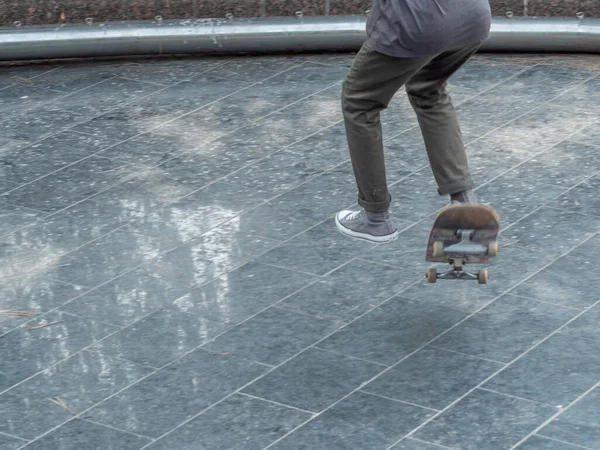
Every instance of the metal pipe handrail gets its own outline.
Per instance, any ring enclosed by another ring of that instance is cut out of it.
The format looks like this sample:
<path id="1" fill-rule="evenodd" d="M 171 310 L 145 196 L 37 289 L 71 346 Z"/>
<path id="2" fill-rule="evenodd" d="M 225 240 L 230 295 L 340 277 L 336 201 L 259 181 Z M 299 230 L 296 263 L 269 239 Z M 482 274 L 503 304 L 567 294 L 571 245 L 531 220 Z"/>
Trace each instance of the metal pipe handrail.
<path id="1" fill-rule="evenodd" d="M 189 54 L 267 53 L 314 51 L 357 51 L 366 38 L 365 28 L 366 18 L 362 16 L 312 16 L 239 19 L 218 19 L 93 23 L 78 25 L 52 25 L 17 27 L 0 27 L 0 61 L 112 56 Z M 481 51 L 600 53 L 600 19 L 590 18 L 543 18 L 521 17 L 505 18 L 493 17 L 490 38 L 481 46 Z"/>

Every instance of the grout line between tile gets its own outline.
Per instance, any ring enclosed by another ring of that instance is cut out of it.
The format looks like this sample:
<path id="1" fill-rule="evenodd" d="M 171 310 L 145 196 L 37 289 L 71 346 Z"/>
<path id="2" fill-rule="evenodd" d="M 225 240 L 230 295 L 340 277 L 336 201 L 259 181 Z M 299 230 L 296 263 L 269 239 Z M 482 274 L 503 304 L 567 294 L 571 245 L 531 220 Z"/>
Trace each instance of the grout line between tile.
<path id="1" fill-rule="evenodd" d="M 507 364 L 507 363 L 486 358 L 461 352 L 430 344 L 428 347 L 436 349 L 442 351 L 458 354 L 472 358 L 486 361 L 504 366 Z"/>
<path id="2" fill-rule="evenodd" d="M 485 388 L 481 386 L 480 386 L 476 389 L 479 390 L 488 392 L 502 396 L 511 398 L 526 402 L 535 404 L 539 405 L 548 406 L 556 408 L 556 405 L 553 405 L 533 400 L 527 398 L 514 395 L 487 388 Z"/>
<path id="3" fill-rule="evenodd" d="M 486 383 L 494 377 L 503 372 L 513 364 L 527 355 L 556 334 L 563 328 L 576 319 L 581 315 L 585 313 L 583 310 L 580 314 L 574 317 L 559 328 L 518 356 L 509 363 L 498 370 L 477 385 L 448 405 L 440 413 L 429 419 L 416 428 L 411 431 L 407 436 L 410 436 L 424 427 L 429 423 L 434 420 L 457 403 L 477 389 L 482 387 Z M 448 330 L 434 339 L 434 341 L 447 332 Z M 390 450 L 393 446 L 392 446 L 385 450 Z M 522 282 L 515 286 L 515 287 L 522 283 Z"/>
<path id="4" fill-rule="evenodd" d="M 600 386 L 600 382 L 596 384 L 582 394 L 565 408 L 561 409 L 547 420 L 526 436 L 514 445 L 507 450 L 512 450 L 517 448 L 521 444 L 544 428 L 545 426 L 549 424 L 565 412 L 571 408 L 587 395 Z"/>
<path id="5" fill-rule="evenodd" d="M 458 449 L 434 443 L 420 439 L 412 437 L 408 438 L 404 438 L 399 442 L 403 442 L 405 440 L 415 440 L 413 441 L 424 443 L 436 447 L 443 449 L 452 450 L 458 450 Z"/>
<path id="6" fill-rule="evenodd" d="M 439 412 L 439 410 L 421 405 L 416 403 L 408 402 L 394 398 L 389 397 L 359 389 L 357 392 L 372 396 L 377 397 L 388 400 L 420 408 L 435 412 Z"/>
<path id="7" fill-rule="evenodd" d="M 141 98 L 137 99 L 135 100 L 140 100 Z M 482 93 L 477 94 L 479 95 Z M 120 276 L 123 274 L 118 275 Z M 304 233 L 306 231 L 305 229 Z M 506 81 L 508 80 L 503 80 Z M 322 223 L 324 222 L 319 222 Z M 304 139 L 306 139 L 305 137 Z M 318 223 L 317 225 L 319 225 Z M 300 232 L 299 234 L 301 234 Z M 117 278 L 116 276 L 115 278 Z M 315 134 L 316 134 L 316 133 L 315 132 Z M 284 242 L 285 242 L 285 241 L 284 240 Z M 144 262 L 144 264 L 145 264 L 145 263 Z M 143 265 L 143 264 L 142 263 L 142 265 Z M 139 266 L 138 265 L 138 267 L 139 267 Z M 132 270 L 133 270 L 133 269 L 132 268 Z"/>
<path id="8" fill-rule="evenodd" d="M 0 432 L 0 436 L 1 435 L 18 440 L 23 441 L 29 443 L 30 441 L 24 438 L 23 438 L 6 433 L 2 432 Z"/>
<path id="9" fill-rule="evenodd" d="M 470 318 L 478 312 L 488 306 L 496 300 L 504 295 L 545 268 L 541 268 L 538 272 L 535 272 L 526 278 L 498 296 L 494 300 L 468 315 L 449 328 L 420 347 L 416 349 L 394 364 L 373 377 L 358 388 L 352 391 L 319 413 L 316 417 L 333 407 L 364 386 L 373 381 L 399 364 L 403 361 L 440 338 L 451 330 Z M 439 413 L 433 416 L 411 432 L 407 436 L 411 435 L 436 418 L 463 398 L 492 378 L 503 371 L 514 362 L 520 359 L 556 333 L 552 334 L 540 341 L 528 350 L 520 355 L 512 361 L 491 375 L 486 379 L 450 404 Z M 300 352 L 299 354 L 292 357 L 293 358 L 297 356 L 312 347 L 315 347 L 330 336 L 328 335 Z M 294 429 L 262 450 L 266 450 L 279 442 L 295 431 Z M 369 310 L 340 328 L 344 328 L 370 312 Z M 588 310 L 582 312 L 563 325 L 564 327 Z M 380 306 L 386 303 L 396 296 L 396 294 L 380 304 Z M 594 236 L 593 235 L 579 244 L 582 245 Z M 267 375 L 264 374 L 249 384 L 250 384 Z M 397 442 L 387 448 L 391 449 Z M 244 385 L 240 390 L 246 387 Z M 282 364 L 285 364 L 285 360 Z M 277 365 L 274 370 L 278 367 Z"/>
<path id="10" fill-rule="evenodd" d="M 26 184 L 30 184 L 53 174 L 59 171 L 92 157 L 113 147 L 134 139 L 139 136 L 160 128 L 174 121 L 192 114 L 208 107 L 218 102 L 241 92 L 249 89 L 265 81 L 297 68 L 306 63 L 302 63 L 291 67 L 259 81 L 245 85 L 245 86 L 219 98 L 202 105 L 195 109 L 191 110 L 184 114 L 172 118 L 159 125 L 149 128 L 138 134 L 126 139 L 117 142 L 113 145 L 73 163 L 36 179 Z M 150 94 L 137 97 L 126 103 L 110 109 L 81 122 L 77 122 L 61 131 L 67 131 L 77 126 L 91 121 L 103 115 L 119 109 L 127 105 L 133 105 L 158 93 L 168 89 L 175 85 L 170 85 Z M 59 98 L 64 98 L 90 88 L 120 77 L 118 75 L 104 80 L 80 90 Z M 54 133 L 44 137 L 46 138 L 59 133 Z M 209 72 L 218 68 L 212 68 L 206 72 Z M 12 192 L 12 189 L 4 194 Z M 38 141 L 33 141 L 31 145 L 36 142 Z M 162 164 L 168 160 L 161 162 Z"/>
<path id="11" fill-rule="evenodd" d="M 554 306 L 570 310 L 578 311 L 582 311 L 583 308 L 576 307 L 564 305 L 556 303 L 535 299 L 535 298 L 522 295 L 513 293 L 509 293 L 510 296 L 537 302 L 540 303 Z"/>
<path id="12" fill-rule="evenodd" d="M 388 365 L 378 362 L 373 361 L 358 357 L 326 349 L 317 345 L 314 345 L 313 348 L 323 352 L 328 353 L 350 359 L 360 361 L 371 364 L 379 366 L 383 368 L 385 368 L 389 367 Z M 343 325 L 342 327 L 339 328 L 343 328 Z"/>
<path id="13" fill-rule="evenodd" d="M 317 413 L 299 408 L 271 400 L 256 396 L 251 395 L 243 392 L 239 392 L 238 395 L 239 395 L 254 399 L 273 404 L 291 409 L 295 410 L 312 415 L 318 414 Z"/>
<path id="14" fill-rule="evenodd" d="M 575 448 L 579 448 L 587 450 L 595 450 L 594 448 L 588 447 L 583 446 L 566 441 L 560 440 L 553 438 L 551 438 L 542 434 L 538 433 L 539 434 L 533 435 L 547 440 L 557 442 L 564 444 L 567 444 L 574 447 Z"/>
<path id="15" fill-rule="evenodd" d="M 93 424 L 102 427 L 110 429 L 135 436 L 138 437 L 147 439 L 151 441 L 151 444 L 155 440 L 149 436 L 147 436 L 136 433 L 115 427 L 111 425 L 100 423 L 87 418 L 79 418 L 75 417 L 71 420 L 82 420 Z"/>

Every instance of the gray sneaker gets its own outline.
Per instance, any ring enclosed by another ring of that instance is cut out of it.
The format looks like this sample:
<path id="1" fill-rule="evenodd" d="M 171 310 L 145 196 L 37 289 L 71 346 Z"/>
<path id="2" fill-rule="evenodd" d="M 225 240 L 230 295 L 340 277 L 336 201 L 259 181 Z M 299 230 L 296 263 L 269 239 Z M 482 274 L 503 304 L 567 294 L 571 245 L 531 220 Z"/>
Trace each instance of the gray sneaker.
<path id="1" fill-rule="evenodd" d="M 339 231 L 348 236 L 367 240 L 372 242 L 381 243 L 387 243 L 396 240 L 398 236 L 398 230 L 389 212 L 370 212 L 363 209 L 357 211 L 344 210 L 338 213 L 335 218 L 336 225 Z"/>

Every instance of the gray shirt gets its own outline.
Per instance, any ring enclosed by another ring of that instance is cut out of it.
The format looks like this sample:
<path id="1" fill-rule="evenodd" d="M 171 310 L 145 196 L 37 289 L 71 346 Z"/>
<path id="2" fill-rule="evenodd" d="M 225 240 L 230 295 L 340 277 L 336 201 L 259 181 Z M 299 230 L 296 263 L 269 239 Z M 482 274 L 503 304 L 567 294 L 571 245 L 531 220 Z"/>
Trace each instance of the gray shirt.
<path id="1" fill-rule="evenodd" d="M 415 57 L 431 55 L 473 44 L 481 43 L 488 38 L 491 24 L 491 13 L 489 0 L 375 0 L 367 24 L 367 44 L 378 52 L 397 57 Z"/>

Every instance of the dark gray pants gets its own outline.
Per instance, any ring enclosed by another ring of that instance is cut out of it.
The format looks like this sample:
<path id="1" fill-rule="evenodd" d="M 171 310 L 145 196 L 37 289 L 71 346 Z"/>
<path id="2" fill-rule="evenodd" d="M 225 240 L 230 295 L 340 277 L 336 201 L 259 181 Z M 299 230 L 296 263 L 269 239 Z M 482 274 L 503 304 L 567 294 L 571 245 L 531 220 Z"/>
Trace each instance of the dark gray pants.
<path id="1" fill-rule="evenodd" d="M 441 195 L 456 193 L 473 188 L 457 116 L 446 89 L 447 80 L 474 54 L 480 44 L 431 56 L 415 58 L 398 58 L 385 55 L 371 49 L 365 44 L 358 53 L 343 84 L 342 97 L 342 106 L 350 154 L 358 189 L 358 203 L 368 211 L 387 211 L 391 200 L 388 191 L 385 168 L 380 112 L 385 109 L 398 90 L 404 86 L 418 119 L 431 167 Z"/>

